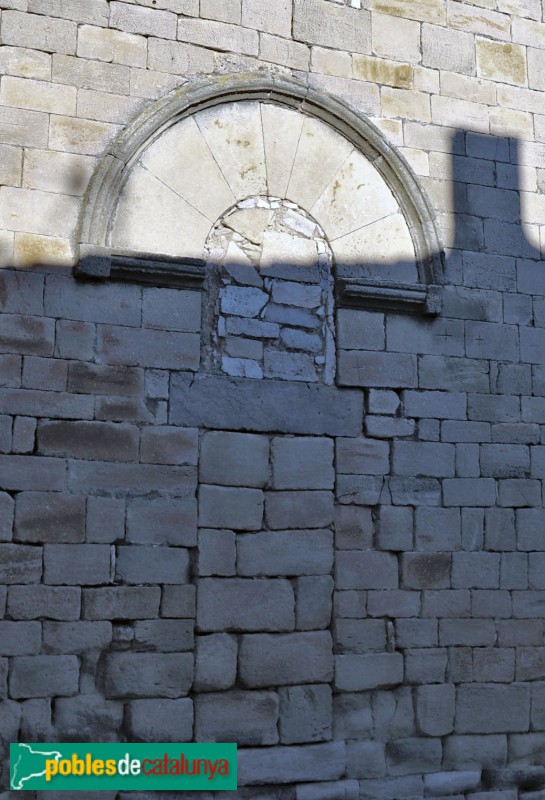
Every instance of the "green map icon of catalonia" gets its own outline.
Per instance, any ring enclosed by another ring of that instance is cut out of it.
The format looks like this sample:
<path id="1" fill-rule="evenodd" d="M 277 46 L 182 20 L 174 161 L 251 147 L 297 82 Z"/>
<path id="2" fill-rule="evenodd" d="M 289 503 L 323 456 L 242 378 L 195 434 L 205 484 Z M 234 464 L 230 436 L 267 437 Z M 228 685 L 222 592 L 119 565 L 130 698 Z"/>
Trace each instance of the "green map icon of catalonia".
<path id="1" fill-rule="evenodd" d="M 46 770 L 46 761 L 50 760 L 54 760 L 58 761 L 63 755 L 57 751 L 48 751 L 41 749 L 39 744 L 31 745 L 19 743 L 20 744 L 12 744 L 10 748 L 11 772 L 11 789 L 15 790 L 32 789 L 32 780 L 35 778 L 44 778 Z"/>

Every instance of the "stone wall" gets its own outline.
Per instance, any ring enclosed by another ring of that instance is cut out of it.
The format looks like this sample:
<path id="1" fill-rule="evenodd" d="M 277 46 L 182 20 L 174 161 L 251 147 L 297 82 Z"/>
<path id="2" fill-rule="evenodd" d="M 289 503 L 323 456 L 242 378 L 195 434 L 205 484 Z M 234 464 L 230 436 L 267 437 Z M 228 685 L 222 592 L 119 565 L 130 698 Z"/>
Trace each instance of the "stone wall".
<path id="1" fill-rule="evenodd" d="M 457 800 L 539 800 L 545 796 L 545 511 L 545 282 L 542 259 L 545 179 L 545 16 L 540 0 L 279 0 L 274 4 L 256 0 L 0 0 L 0 454 L 0 799 L 7 800 L 9 741 L 238 741 L 241 800 L 399 800 L 450 795 Z M 351 113 L 330 98 L 346 101 L 363 121 L 354 128 Z M 143 795 L 103 793 L 105 800 L 143 799 Z M 104 197 L 109 201 L 102 232 L 96 220 Z M 204 75 L 209 87 L 191 109 Z M 210 97 L 231 87 L 223 105 Z"/>

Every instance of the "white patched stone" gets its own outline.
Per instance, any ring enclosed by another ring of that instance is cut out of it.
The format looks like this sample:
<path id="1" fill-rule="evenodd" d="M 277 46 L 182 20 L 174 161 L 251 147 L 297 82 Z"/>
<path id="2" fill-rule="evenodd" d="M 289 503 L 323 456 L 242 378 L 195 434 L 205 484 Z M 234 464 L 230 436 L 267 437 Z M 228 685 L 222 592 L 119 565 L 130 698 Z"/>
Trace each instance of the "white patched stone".
<path id="1" fill-rule="evenodd" d="M 253 102 L 233 103 L 203 111 L 196 115 L 197 124 L 232 191 L 237 199 L 243 199 L 253 195 L 266 194 L 267 188 L 262 126 L 259 104 Z M 208 196 L 211 187 L 206 187 Z"/>
<path id="2" fill-rule="evenodd" d="M 390 189 L 376 169 L 362 154 L 354 150 L 333 179 L 316 204 L 311 208 L 311 212 L 326 231 L 330 239 L 335 239 L 340 237 L 398 211 L 398 204 Z"/>
<path id="3" fill-rule="evenodd" d="M 120 199 L 111 240 L 112 246 L 129 249 L 168 255 L 202 257 L 206 240 L 210 227 L 210 221 L 143 167 L 136 164 Z"/>
<path id="4" fill-rule="evenodd" d="M 304 122 L 304 116 L 284 108 L 267 104 L 262 104 L 261 109 L 263 125 L 263 132 L 267 170 L 267 177 L 269 192 L 274 195 L 285 197 Z"/>
<path id="5" fill-rule="evenodd" d="M 268 301 L 268 295 L 264 292 L 257 288 L 249 287 L 237 287 L 231 286 L 220 290 L 221 306 L 222 313 L 243 317 L 256 317 Z"/>
<path id="6" fill-rule="evenodd" d="M 234 204 L 235 198 L 193 118 L 189 118 L 174 126 L 146 151 L 141 161 L 146 168 L 202 214 L 213 222 L 229 207 Z"/>
<path id="7" fill-rule="evenodd" d="M 302 128 L 301 135 L 288 186 L 287 197 L 301 206 L 308 209 L 312 208 L 349 155 L 352 149 L 350 143 L 326 125 L 314 119 L 306 118 Z"/>
<path id="8" fill-rule="evenodd" d="M 288 264 L 306 266 L 317 261 L 317 247 L 314 241 L 291 235 L 286 233 L 274 231 L 267 231 L 263 238 L 263 246 L 261 258 L 261 269 L 266 269 L 276 264 Z"/>
<path id="9" fill-rule="evenodd" d="M 275 303 L 290 305 L 312 309 L 317 308 L 321 302 L 321 288 L 318 286 L 310 286 L 288 281 L 272 281 L 272 298 Z"/>
<path id="10" fill-rule="evenodd" d="M 261 245 L 263 241 L 263 236 L 273 216 L 273 211 L 268 208 L 259 208 L 242 208 L 229 215 L 224 221 L 226 225 L 251 242 L 256 245 Z"/>

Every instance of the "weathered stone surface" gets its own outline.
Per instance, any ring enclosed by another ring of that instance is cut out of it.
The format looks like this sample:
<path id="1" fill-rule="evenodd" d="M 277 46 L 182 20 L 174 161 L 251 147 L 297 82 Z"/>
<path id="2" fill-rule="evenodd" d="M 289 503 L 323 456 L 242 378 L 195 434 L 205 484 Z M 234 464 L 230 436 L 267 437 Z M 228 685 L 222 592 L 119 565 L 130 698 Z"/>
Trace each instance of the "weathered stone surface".
<path id="1" fill-rule="evenodd" d="M 319 530 L 299 531 L 271 531 L 243 536 L 239 536 L 237 550 L 238 574 L 248 576 L 305 575 L 322 575 L 330 573 L 333 563 L 333 536 L 331 532 Z"/>
<path id="2" fill-rule="evenodd" d="M 186 376 L 180 375 L 172 378 L 171 421 L 176 424 L 186 424 L 221 429 L 261 431 L 276 430 L 281 432 L 314 435 L 357 435 L 361 430 L 363 407 L 362 396 L 356 392 L 343 392 L 341 396 L 335 388 L 323 386 L 297 386 L 286 382 L 269 381 L 258 384 L 253 380 L 233 380 L 217 377 L 198 378 L 193 381 Z M 284 412 L 286 407 L 292 408 L 288 419 Z"/>
<path id="3" fill-rule="evenodd" d="M 222 631 L 226 630 L 255 631 L 263 630 L 276 631 L 292 631 L 295 625 L 293 592 L 288 580 L 216 579 L 208 578 L 199 580 L 197 591 L 198 601 L 197 624 L 200 631 Z"/>
<path id="4" fill-rule="evenodd" d="M 290 744 L 325 741 L 331 739 L 332 713 L 332 699 L 331 688 L 326 685 L 306 685 L 279 689 L 280 705 L 280 717 L 279 721 L 280 741 L 284 744 Z"/>
<path id="5" fill-rule="evenodd" d="M 258 634 L 242 636 L 239 652 L 239 672 L 242 683 L 249 688 L 256 688 L 277 685 L 295 685 L 303 683 L 325 683 L 331 680 L 333 672 L 333 661 L 331 637 L 328 632 L 312 632 L 277 635 Z"/>
<path id="6" fill-rule="evenodd" d="M 271 784 L 301 782 L 318 779 L 326 780 L 336 780 L 343 774 L 345 767 L 345 745 L 339 741 L 326 744 L 309 745 L 305 747 L 280 747 L 264 749 L 247 749 L 241 752 L 239 762 L 239 781 L 241 785 Z"/>
<path id="7" fill-rule="evenodd" d="M 277 694 L 273 692 L 245 691 L 238 690 L 219 694 L 210 693 L 195 698 L 195 740 L 205 742 L 217 742 L 234 741 L 241 745 L 269 745 L 278 743 L 278 731 L 279 699 Z"/>
<path id="8" fill-rule="evenodd" d="M 144 742 L 183 742 L 192 740 L 193 728 L 193 702 L 189 699 L 166 700 L 156 699 L 150 700 L 132 700 L 128 705 L 128 724 L 132 740 Z"/>
<path id="9" fill-rule="evenodd" d="M 249 434 L 214 431 L 205 434 L 202 441 L 199 468 L 199 476 L 202 483 L 232 486 L 263 487 L 267 481 L 269 476 L 269 443 L 267 437 Z"/>
<path id="10" fill-rule="evenodd" d="M 219 633 L 206 636 L 197 636 L 196 643 L 195 678 L 194 687 L 196 691 L 214 691 L 230 689 L 234 686 L 236 680 L 238 647 L 236 638 L 232 635 Z"/>
<path id="11" fill-rule="evenodd" d="M 106 698 L 154 697 L 177 698 L 187 693 L 191 685 L 193 677 L 193 656 L 189 654 L 172 654 L 118 652 L 106 654 L 103 667 L 103 687 Z"/>

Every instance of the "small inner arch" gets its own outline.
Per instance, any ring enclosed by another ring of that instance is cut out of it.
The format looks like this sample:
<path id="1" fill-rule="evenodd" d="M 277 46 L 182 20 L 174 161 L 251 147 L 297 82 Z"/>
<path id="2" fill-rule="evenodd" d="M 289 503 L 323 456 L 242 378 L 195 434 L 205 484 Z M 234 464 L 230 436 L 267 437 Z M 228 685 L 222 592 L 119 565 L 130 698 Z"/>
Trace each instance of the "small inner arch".
<path id="1" fill-rule="evenodd" d="M 212 371 L 238 377 L 332 383 L 335 375 L 335 340 L 332 250 L 322 228 L 308 213 L 295 203 L 275 197 L 257 196 L 243 200 L 227 211 L 214 225 L 206 242 L 205 255 L 209 265 L 210 289 L 205 316 L 208 331 L 204 343 L 204 361 Z"/>

